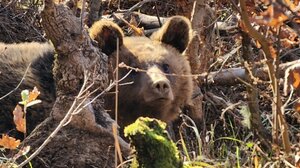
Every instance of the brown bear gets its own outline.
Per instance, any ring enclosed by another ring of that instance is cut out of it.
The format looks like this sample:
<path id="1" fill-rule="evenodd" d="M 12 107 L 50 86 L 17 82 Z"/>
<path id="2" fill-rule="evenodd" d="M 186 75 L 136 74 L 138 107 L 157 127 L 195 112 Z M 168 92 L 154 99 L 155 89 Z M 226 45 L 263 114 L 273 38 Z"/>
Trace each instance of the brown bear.
<path id="1" fill-rule="evenodd" d="M 52 66 L 54 59 L 53 55 L 54 53 L 54 49 L 49 43 L 41 43 L 33 42 L 32 43 L 10 44 L 0 43 L 0 109 L 0 134 L 4 133 L 12 135 L 18 134 L 18 138 L 22 138 L 24 136 L 16 131 L 16 127 L 13 121 L 13 117 L 12 113 L 15 107 L 21 100 L 21 91 L 25 89 L 32 90 L 36 86 L 41 92 L 39 98 L 43 102 L 28 108 L 26 116 L 27 124 L 27 131 L 30 132 L 34 129 L 37 124 L 44 120 L 49 113 L 55 100 L 55 88 L 52 73 Z M 30 66 L 25 76 L 25 72 L 28 66 Z M 21 81 L 22 81 L 19 88 L 15 90 Z M 22 82 L 23 75 L 24 77 Z"/>
<path id="2" fill-rule="evenodd" d="M 157 118 L 169 123 L 178 116 L 181 107 L 185 104 L 189 102 L 192 94 L 192 81 L 189 63 L 185 57 L 181 54 L 187 46 L 190 39 L 191 27 L 189 20 L 183 17 L 175 16 L 168 20 L 163 27 L 153 34 L 150 39 L 146 37 L 124 37 L 121 29 L 115 24 L 109 21 L 97 21 L 90 29 L 90 37 L 95 40 L 104 53 L 108 55 L 111 67 L 109 74 L 111 81 L 114 77 L 115 62 L 118 52 L 120 61 L 131 67 L 140 69 L 140 71 L 133 70 L 125 79 L 121 81 L 119 88 L 118 123 L 122 128 L 127 125 L 133 122 L 140 116 L 145 116 Z M 12 117 L 12 111 L 17 103 L 21 100 L 19 95 L 22 89 L 31 89 L 36 85 L 41 93 L 40 98 L 43 102 L 27 110 L 27 117 L 28 131 L 30 132 L 37 124 L 48 116 L 55 99 L 55 86 L 51 71 L 54 58 L 53 55 L 54 51 L 52 46 L 47 43 L 23 43 L 25 44 L 0 44 L 0 97 L 14 89 L 21 80 L 28 65 L 31 61 L 30 67 L 25 79 L 19 89 L 0 101 L 0 133 L 8 133 L 15 128 Z M 114 94 L 108 94 L 105 105 L 110 114 L 114 117 Z M 123 68 L 119 68 L 120 79 L 129 72 L 129 69 Z M 119 53 L 117 50 L 117 39 L 119 39 Z"/>
<path id="3" fill-rule="evenodd" d="M 190 65 L 186 58 L 181 54 L 186 48 L 189 42 L 191 35 L 191 26 L 189 20 L 180 16 L 174 16 L 167 21 L 162 27 L 149 38 L 143 37 L 123 37 L 123 33 L 119 27 L 113 23 L 106 21 L 101 21 L 94 24 L 90 30 L 90 36 L 97 41 L 104 52 L 109 55 L 110 65 L 112 65 L 112 73 L 117 65 L 115 64 L 117 55 L 119 52 L 119 62 L 138 70 L 133 70 L 121 83 L 119 88 L 118 109 L 118 124 L 122 127 L 134 122 L 140 116 L 146 116 L 160 119 L 166 122 L 170 122 L 178 116 L 181 107 L 190 101 L 193 89 L 192 80 L 190 69 Z M 107 99 L 109 107 L 109 113 L 115 118 L 114 99 Z M 123 68 L 119 68 L 120 79 L 129 72 L 129 69 Z M 117 52 L 117 47 L 116 42 L 119 38 L 119 51 Z M 113 79 L 113 74 L 110 72 L 110 78 Z M 114 97 L 114 93 L 109 96 Z"/>

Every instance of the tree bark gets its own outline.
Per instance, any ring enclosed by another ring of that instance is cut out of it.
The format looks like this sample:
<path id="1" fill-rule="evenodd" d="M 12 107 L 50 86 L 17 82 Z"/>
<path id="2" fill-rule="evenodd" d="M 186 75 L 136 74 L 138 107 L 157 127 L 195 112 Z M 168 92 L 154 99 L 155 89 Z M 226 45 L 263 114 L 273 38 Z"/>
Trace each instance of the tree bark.
<path id="1" fill-rule="evenodd" d="M 65 116 L 71 107 L 75 104 L 81 111 L 77 113 L 71 113 L 69 120 L 65 125 L 55 136 L 48 138 L 49 141 L 36 158 L 33 159 L 32 164 L 36 167 L 102 167 L 106 163 L 108 167 L 114 167 L 114 150 L 109 148 L 115 144 L 112 132 L 112 127 L 113 121 L 102 107 L 102 101 L 98 99 L 91 103 L 92 99 L 108 87 L 107 60 L 107 56 L 101 53 L 98 48 L 94 47 L 86 29 L 82 26 L 81 19 L 77 18 L 63 5 L 56 5 L 50 0 L 45 0 L 45 8 L 42 12 L 42 24 L 46 32 L 47 36 L 52 42 L 58 55 L 56 58 L 53 71 L 56 84 L 57 93 L 57 97 L 51 113 L 51 116 L 47 119 L 38 127 L 33 132 L 23 143 L 32 147 L 31 152 L 34 152 L 55 129 Z M 84 91 L 88 94 L 81 96 L 77 96 L 85 82 L 85 84 L 90 91 Z M 121 146 L 126 155 L 129 153 L 129 145 L 121 140 Z M 94 91 L 94 94 L 89 94 Z"/>
<path id="2" fill-rule="evenodd" d="M 52 42 L 58 54 L 53 71 L 56 84 L 57 94 L 57 98 L 52 111 L 52 115 L 54 119 L 61 120 L 70 107 L 76 96 L 78 94 L 84 80 L 84 71 L 86 71 L 94 77 L 88 81 L 88 85 L 93 83 L 93 87 L 91 89 L 99 88 L 101 92 L 108 86 L 107 63 L 107 56 L 101 53 L 98 49 L 93 46 L 88 34 L 87 30 L 81 27 L 81 20 L 77 18 L 68 10 L 62 5 L 56 5 L 50 1 L 45 1 L 45 8 L 42 14 L 42 24 L 48 37 Z M 87 109 L 86 112 L 80 113 L 85 117 L 80 116 L 79 119 L 75 116 L 71 123 L 75 126 L 89 130 L 96 126 L 93 112 Z"/>
<path id="3" fill-rule="evenodd" d="M 213 86 L 213 85 L 218 86 L 231 86 L 245 82 L 249 82 L 249 80 L 247 77 L 245 68 L 239 67 L 241 68 L 237 68 L 223 69 L 219 71 L 207 73 L 203 73 L 199 75 L 198 79 L 202 84 L 205 83 L 205 84 Z M 253 77 L 255 77 L 259 80 L 261 80 L 265 81 L 269 80 L 268 70 L 266 66 L 259 68 L 252 72 Z M 279 65 L 279 77 L 283 79 L 286 69 L 295 64 L 300 63 L 300 61 L 296 60 L 291 62 L 285 63 Z"/>
<path id="4" fill-rule="evenodd" d="M 202 73 L 208 71 L 209 60 L 213 57 L 214 51 L 213 47 L 214 45 L 214 34 L 213 30 L 214 24 L 213 25 L 214 19 L 214 15 L 212 9 L 208 6 L 202 0 L 198 0 L 193 3 L 191 17 L 192 27 L 194 31 L 193 36 L 185 52 L 185 54 L 190 62 L 191 68 L 191 73 L 196 74 Z M 202 110 L 202 105 L 203 97 L 200 90 L 199 85 L 199 80 L 194 79 L 194 96 L 192 100 L 190 110 L 191 108 L 191 113 L 189 114 L 194 121 L 199 124 L 202 121 L 204 113 Z"/>
<path id="5" fill-rule="evenodd" d="M 251 126 L 250 127 L 255 136 L 259 138 L 263 145 L 266 149 L 271 149 L 271 144 L 269 143 L 271 140 L 271 136 L 264 127 L 260 116 L 261 112 L 259 108 L 258 100 L 259 96 L 257 85 L 257 82 L 255 82 L 255 79 L 251 78 L 251 73 L 252 75 L 255 69 L 253 68 L 248 68 L 249 64 L 253 64 L 255 62 L 251 60 L 251 55 L 253 55 L 253 52 L 251 46 L 251 39 L 246 32 L 241 32 L 242 40 L 242 49 L 243 53 L 241 56 L 244 61 L 244 66 L 247 70 L 245 71 L 246 75 L 246 79 L 248 79 L 250 85 L 246 85 L 248 105 L 251 114 L 250 119 Z"/>

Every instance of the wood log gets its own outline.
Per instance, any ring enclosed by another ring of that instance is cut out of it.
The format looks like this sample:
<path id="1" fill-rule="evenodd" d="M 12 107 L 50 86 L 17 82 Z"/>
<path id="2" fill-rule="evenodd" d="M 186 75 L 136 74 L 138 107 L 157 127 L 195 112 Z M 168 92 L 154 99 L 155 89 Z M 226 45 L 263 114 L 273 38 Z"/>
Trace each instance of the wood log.
<path id="1" fill-rule="evenodd" d="M 143 27 L 145 32 L 145 36 L 149 36 L 159 28 L 160 26 L 157 16 L 153 16 L 144 14 L 139 12 L 125 12 L 127 13 L 121 12 L 123 13 L 116 13 L 108 15 L 103 15 L 102 18 L 103 19 L 114 21 L 116 23 L 120 26 L 126 26 L 126 24 L 121 20 L 123 19 L 127 21 L 128 22 L 130 21 L 131 17 L 134 17 L 139 24 L 139 27 Z M 211 24 L 209 28 L 205 27 L 199 27 L 204 31 L 205 29 L 210 31 L 210 33 L 206 32 L 203 32 L 203 35 L 206 35 L 212 37 L 211 34 L 214 29 L 216 29 L 220 32 L 220 36 L 221 35 L 231 34 L 233 32 L 237 32 L 238 27 L 235 25 L 228 25 L 227 23 L 223 22 L 216 22 L 216 24 Z M 201 12 L 203 12 L 202 14 L 206 13 L 205 14 L 204 18 L 207 23 L 204 25 L 209 26 L 209 23 L 212 23 L 213 19 L 212 11 L 206 6 L 205 5 L 206 10 Z M 166 17 L 160 17 L 160 20 L 163 25 L 168 18 Z"/>
<path id="2" fill-rule="evenodd" d="M 104 19 L 111 20 L 118 24 L 119 26 L 123 26 L 127 25 L 121 20 L 123 19 L 127 21 L 129 22 L 132 16 L 133 17 L 134 17 L 137 22 L 139 23 L 139 27 L 143 27 L 146 30 L 159 28 L 160 26 L 158 19 L 156 16 L 152 16 L 144 14 L 137 12 L 128 12 L 124 13 L 115 13 L 111 15 L 103 15 L 102 18 Z M 165 23 L 168 18 L 164 17 L 160 17 L 160 20 L 162 24 Z M 120 19 L 121 17 L 122 19 Z"/>
<path id="3" fill-rule="evenodd" d="M 243 68 L 232 68 L 228 69 L 221 69 L 223 70 L 208 73 L 204 73 L 200 74 L 198 79 L 200 83 L 210 85 L 227 86 L 231 86 L 245 82 L 248 82 L 246 75 L 246 70 Z M 264 67 L 256 69 L 254 72 L 253 76 L 265 81 L 269 80 L 268 70 L 266 66 L 264 66 Z M 295 64 L 300 63 L 300 60 L 296 60 L 291 62 L 285 63 L 279 65 L 279 77 L 283 79 L 285 72 L 286 69 Z"/>

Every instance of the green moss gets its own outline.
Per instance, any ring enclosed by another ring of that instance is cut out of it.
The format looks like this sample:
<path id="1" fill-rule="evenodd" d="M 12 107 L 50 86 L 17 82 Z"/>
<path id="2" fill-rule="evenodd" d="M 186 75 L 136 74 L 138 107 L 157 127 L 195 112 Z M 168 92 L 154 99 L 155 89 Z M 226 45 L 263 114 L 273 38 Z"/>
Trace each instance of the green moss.
<path id="1" fill-rule="evenodd" d="M 168 137 L 166 129 L 166 124 L 156 119 L 139 117 L 136 122 L 126 127 L 124 131 L 126 137 L 130 139 L 132 145 L 136 151 L 134 160 L 132 164 L 132 168 L 161 168 L 159 167 L 168 168 L 182 168 L 182 163 L 179 157 L 179 153 L 175 143 L 171 141 Z"/>

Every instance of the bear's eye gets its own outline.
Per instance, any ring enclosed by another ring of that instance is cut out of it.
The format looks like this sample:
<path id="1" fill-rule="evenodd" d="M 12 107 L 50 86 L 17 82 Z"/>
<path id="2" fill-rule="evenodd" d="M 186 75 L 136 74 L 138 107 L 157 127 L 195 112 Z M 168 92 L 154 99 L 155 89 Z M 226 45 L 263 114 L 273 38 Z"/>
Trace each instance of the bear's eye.
<path id="1" fill-rule="evenodd" d="M 162 66 L 164 73 L 170 73 L 169 65 L 167 64 L 163 64 Z"/>

